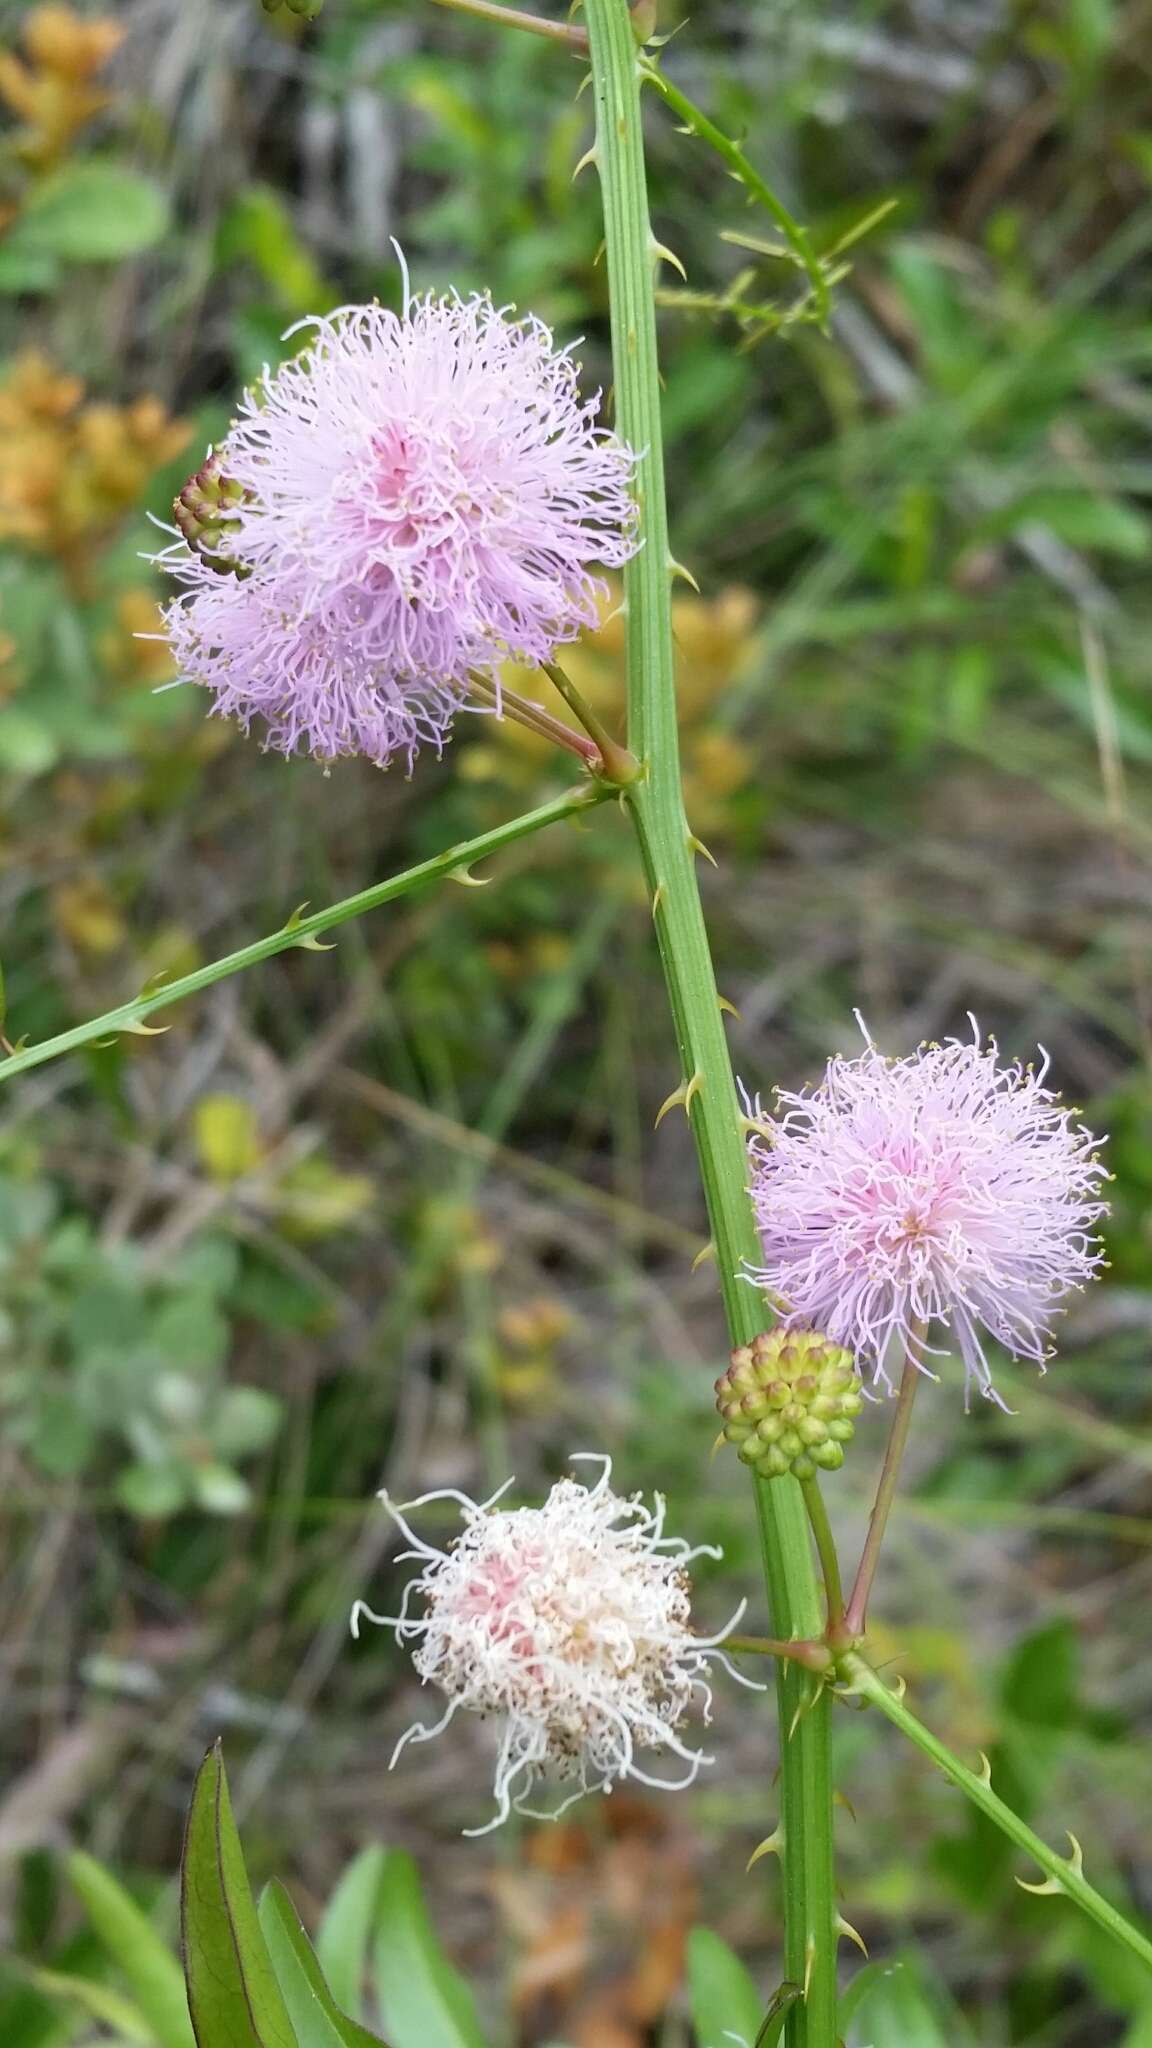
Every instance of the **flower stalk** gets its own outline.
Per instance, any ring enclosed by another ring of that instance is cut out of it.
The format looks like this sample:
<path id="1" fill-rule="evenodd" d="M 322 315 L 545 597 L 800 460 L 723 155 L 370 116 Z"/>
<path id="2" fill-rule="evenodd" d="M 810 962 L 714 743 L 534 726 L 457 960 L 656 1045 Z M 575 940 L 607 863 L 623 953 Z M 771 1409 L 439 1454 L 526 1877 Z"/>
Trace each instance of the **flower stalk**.
<path id="1" fill-rule="evenodd" d="M 842 1644 L 853 1642 L 865 1632 L 868 1603 L 892 1506 L 895 1496 L 910 1428 L 915 1395 L 922 1373 L 915 1354 L 924 1340 L 924 1329 L 922 1324 L 914 1326 L 907 1344 L 897 1400 L 864 1546 L 846 1612 L 843 1617 Z M 836 1630 L 830 1630 L 830 1641 L 837 1642 Z"/>
<path id="2" fill-rule="evenodd" d="M 695 1141 L 732 1342 L 744 1345 L 758 1335 L 762 1317 L 757 1293 L 739 1277 L 759 1252 L 748 1196 L 744 1134 L 697 883 L 681 785 L 670 605 L 671 560 L 664 489 L 653 280 L 656 251 L 648 215 L 639 90 L 640 63 L 626 0 L 586 0 L 596 116 L 595 156 L 603 192 L 618 431 L 639 456 L 635 477 L 642 545 L 625 570 L 629 726 L 628 744 L 648 772 L 626 792 L 647 879 L 655 929 L 682 1065 L 684 1100 Z M 778 1667 L 786 1976 L 806 1988 L 785 2022 L 788 2048 L 835 2048 L 836 2024 L 836 1917 L 828 1695 L 789 1659 Z M 780 1640 L 816 1638 L 824 1624 L 802 1496 L 795 1480 L 754 1481 L 773 1626 Z"/>

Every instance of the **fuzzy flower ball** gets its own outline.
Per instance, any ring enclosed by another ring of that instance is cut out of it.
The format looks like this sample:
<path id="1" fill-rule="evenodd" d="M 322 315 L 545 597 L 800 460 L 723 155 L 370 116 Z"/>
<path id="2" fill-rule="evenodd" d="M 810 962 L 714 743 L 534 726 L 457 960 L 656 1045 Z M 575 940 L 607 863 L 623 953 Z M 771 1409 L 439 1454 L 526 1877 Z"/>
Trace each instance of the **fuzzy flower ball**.
<path id="1" fill-rule="evenodd" d="M 933 1324 L 950 1332 L 966 1366 L 966 1400 L 973 1384 L 996 1400 L 980 1332 L 1044 1369 L 1052 1318 L 1063 1297 L 1095 1276 L 1103 1257 L 1093 1229 L 1108 1207 L 1098 1196 L 1106 1175 L 1094 1138 L 1044 1085 L 1048 1066 L 1000 1065 L 996 1041 L 982 1043 L 977 1030 L 973 1041 L 925 1045 L 908 1058 L 887 1059 L 870 1042 L 858 1059 L 833 1058 L 813 1092 L 779 1092 L 776 1112 L 751 1141 L 752 1191 L 765 1262 L 753 1277 L 777 1300 L 788 1322 L 820 1329 L 870 1367 L 876 1382 L 890 1389 L 888 1370 L 904 1346 L 920 1366 Z"/>
<path id="2" fill-rule="evenodd" d="M 605 587 L 590 565 L 620 566 L 634 551 L 633 453 L 597 423 L 598 399 L 581 399 L 576 367 L 539 319 L 513 319 L 487 297 L 407 296 L 402 316 L 375 305 L 349 307 L 316 322 L 310 345 L 250 392 L 224 441 L 177 501 L 178 540 L 157 558 L 185 587 L 166 610 L 166 630 L 180 674 L 213 692 L 216 712 L 264 725 L 266 746 L 326 760 L 359 753 L 383 767 L 399 755 L 410 765 L 423 744 L 440 751 L 474 670 L 497 684 L 505 661 L 536 666 L 597 620 Z"/>
<path id="3" fill-rule="evenodd" d="M 354 1636 L 363 1618 L 394 1628 L 398 1642 L 418 1644 L 412 1659 L 419 1676 L 447 1696 L 447 1709 L 434 1725 L 415 1724 L 400 1738 L 392 1765 L 407 1744 L 439 1734 L 462 1708 L 496 1719 L 500 1733 L 494 1788 L 497 1810 L 491 1828 L 516 1811 L 533 1813 L 525 1802 L 542 1774 L 577 1782 L 570 1800 L 628 1778 L 671 1790 L 692 1782 L 706 1757 L 683 1742 L 677 1732 L 697 1692 L 707 1721 L 712 1692 L 703 1674 L 712 1658 L 724 1662 L 717 1637 L 701 1638 L 691 1632 L 688 1562 L 715 1549 L 693 1549 L 664 1534 L 665 1504 L 659 1495 L 652 1510 L 611 1490 L 609 1460 L 595 1486 L 564 1478 L 539 1508 L 497 1509 L 494 1500 L 479 1505 L 454 1490 L 423 1496 L 412 1508 L 449 1498 L 462 1508 L 463 1530 L 445 1552 L 420 1540 L 385 1493 L 380 1496 L 412 1548 L 400 1554 L 423 1567 L 408 1583 L 398 1616 L 380 1616 L 358 1601 L 351 1616 Z M 647 1775 L 635 1759 L 640 1751 L 671 1753 L 688 1767 L 678 1781 Z M 408 1613 L 414 1594 L 423 1602 L 419 1616 Z"/>

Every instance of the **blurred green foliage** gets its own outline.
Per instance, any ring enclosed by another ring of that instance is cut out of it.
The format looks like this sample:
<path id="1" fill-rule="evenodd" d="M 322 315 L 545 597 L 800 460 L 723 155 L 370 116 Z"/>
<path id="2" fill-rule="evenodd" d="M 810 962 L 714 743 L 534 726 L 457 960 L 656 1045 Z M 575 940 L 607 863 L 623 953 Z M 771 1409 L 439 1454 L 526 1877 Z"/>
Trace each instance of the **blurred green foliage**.
<path id="1" fill-rule="evenodd" d="M 29 1077 L 0 1100 L 0 1464 L 11 1539 L 3 1582 L 0 2039 L 12 2048 L 165 2038 L 61 1851 L 77 1839 L 159 1924 L 196 1757 L 225 1728 L 255 1869 L 284 1868 L 342 2009 L 403 2024 L 363 2005 L 383 1840 L 416 1850 L 447 1950 L 476 1985 L 488 2037 L 639 2048 L 715 2027 L 715 1985 L 744 2012 L 779 1982 L 773 1878 L 741 1869 L 773 1819 L 755 1708 L 719 1704 L 716 1773 L 678 1807 L 622 1800 L 512 1842 L 462 1846 L 481 1750 L 385 1778 L 412 1682 L 384 1641 L 348 1652 L 343 1616 L 388 1564 L 369 1496 L 441 1483 L 547 1483 L 571 1448 L 612 1448 L 625 1483 L 668 1491 L 682 1525 L 727 1550 L 700 1593 L 719 1624 L 756 1570 L 747 1506 L 707 1462 L 718 1333 L 684 1133 L 650 1123 L 676 1075 L 629 851 L 610 813 L 502 859 L 497 887 L 418 900 L 170 1013 L 171 1029 Z M 1049 1379 L 1003 1372 L 1015 1418 L 961 1415 L 950 1374 L 919 1415 L 911 1478 L 877 1603 L 876 1654 L 900 1656 L 937 1723 L 1055 1838 L 1073 1828 L 1097 1882 L 1148 1911 L 1146 1633 L 1152 1539 L 1148 1260 L 1152 1231 L 1148 385 L 1152 151 L 1144 7 L 1048 0 L 1024 6 L 696 9 L 664 57 L 668 74 L 743 146 L 827 256 L 856 224 L 898 200 L 845 255 L 828 332 L 785 318 L 800 286 L 763 214 L 653 97 L 649 132 L 656 227 L 689 274 L 662 273 L 665 410 L 676 548 L 702 586 L 676 610 L 690 816 L 722 865 L 704 880 L 740 1068 L 751 1087 L 803 1081 L 851 1037 L 854 1004 L 894 1049 L 959 1027 L 970 1006 L 1014 1054 L 1042 1039 L 1090 1122 L 1112 1133 L 1111 1273 L 1069 1320 Z M 8 1042 L 66 1027 L 161 972 L 177 973 L 491 823 L 568 773 L 514 734 L 473 720 L 412 783 L 261 758 L 175 688 L 157 628 L 152 526 L 293 322 L 356 297 L 398 302 L 395 232 L 419 287 L 487 288 L 578 337 L 590 385 L 609 379 L 601 235 L 578 63 L 565 52 L 393 0 L 331 0 L 314 25 L 237 0 L 126 1 L 114 16 L 9 6 L 0 16 L 0 937 Z M 1148 1989 L 1057 1902 L 1022 1895 L 1003 1845 L 863 1718 L 841 1715 L 845 1913 L 881 1953 L 859 1972 L 849 2042 L 1149 2048 Z M 610 619 L 571 658 L 606 716 L 620 704 L 620 624 Z M 858 1538 L 878 1431 L 865 1425 L 831 1504 L 849 1544 Z M 721 1932 L 688 1950 L 704 1896 Z"/>

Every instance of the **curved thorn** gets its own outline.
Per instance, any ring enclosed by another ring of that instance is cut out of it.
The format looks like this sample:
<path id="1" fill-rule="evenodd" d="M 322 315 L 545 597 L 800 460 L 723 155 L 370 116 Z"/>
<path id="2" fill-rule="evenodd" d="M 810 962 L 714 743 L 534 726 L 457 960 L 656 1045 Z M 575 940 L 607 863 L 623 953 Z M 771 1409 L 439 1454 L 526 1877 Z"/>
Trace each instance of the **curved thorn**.
<path id="1" fill-rule="evenodd" d="M 335 942 L 323 942 L 314 934 L 310 934 L 303 937 L 296 942 L 296 949 L 303 950 L 312 950 L 320 953 L 335 950 Z"/>
<path id="2" fill-rule="evenodd" d="M 700 586 L 691 571 L 675 557 L 668 556 L 668 568 L 672 581 L 681 580 L 687 583 L 696 594 L 700 595 Z"/>
<path id="3" fill-rule="evenodd" d="M 694 1257 L 690 1271 L 694 1273 L 709 1260 L 715 1260 L 717 1255 L 715 1243 L 709 1240 Z"/>
<path id="4" fill-rule="evenodd" d="M 1060 1880 L 1053 1876 L 1048 1876 L 1042 1883 L 1033 1883 L 1017 1877 L 1013 1880 L 1019 1888 L 1030 1894 L 1039 1896 L 1060 1895 L 1064 1894 L 1064 1887 Z"/>
<path id="5" fill-rule="evenodd" d="M 665 884 L 659 883 L 651 899 L 651 915 L 655 918 L 665 896 Z"/>
<path id="6" fill-rule="evenodd" d="M 758 1861 L 769 1855 L 782 1856 L 784 1851 L 784 1832 L 782 1824 L 778 1823 L 769 1836 L 759 1843 L 750 1856 L 745 1866 L 746 1872 L 751 1870 Z"/>
<path id="7" fill-rule="evenodd" d="M 662 1104 L 655 1118 L 654 1128 L 658 1128 L 665 1115 L 672 1109 L 676 1107 L 686 1107 L 687 1093 L 686 1084 L 681 1083 L 679 1087 L 670 1094 Z"/>
<path id="8" fill-rule="evenodd" d="M 697 1067 L 686 1085 L 684 1097 L 684 1106 L 686 1114 L 690 1114 L 691 1105 L 696 1096 L 702 1092 L 704 1084 L 704 1077 L 702 1071 Z"/>
<path id="9" fill-rule="evenodd" d="M 472 875 L 469 865 L 465 864 L 448 872 L 445 879 L 455 882 L 461 886 L 473 888 L 480 888 L 488 885 L 492 878 L 480 878 Z"/>
<path id="10" fill-rule="evenodd" d="M 652 238 L 649 244 L 651 255 L 656 263 L 663 261 L 672 266 L 687 284 L 688 279 L 686 270 L 681 260 L 667 246 Z"/>
<path id="11" fill-rule="evenodd" d="M 836 1787 L 833 1791 L 833 1803 L 844 1808 L 852 1819 L 855 1823 L 858 1819 L 854 1806 L 842 1790 Z"/>
<path id="12" fill-rule="evenodd" d="M 990 1759 L 984 1751 L 980 1751 L 979 1753 L 981 1767 L 978 1775 L 983 1785 L 988 1789 L 992 1790 L 991 1766 Z"/>
<path id="13" fill-rule="evenodd" d="M 117 1031 L 134 1035 L 149 1036 L 164 1035 L 171 1027 L 170 1025 L 152 1026 L 140 1020 L 136 1020 L 119 1026 Z"/>
<path id="14" fill-rule="evenodd" d="M 1071 1845 L 1071 1853 L 1068 1859 L 1072 1874 L 1077 1877 L 1083 1877 L 1083 1854 L 1082 1847 L 1077 1837 L 1070 1831 L 1066 1831 L 1068 1839 Z"/>
<path id="15" fill-rule="evenodd" d="M 688 848 L 708 860 L 711 865 L 717 868 L 718 864 L 709 847 L 696 836 L 690 832 L 686 841 Z"/>
<path id="16" fill-rule="evenodd" d="M 742 1021 L 741 1013 L 737 1007 L 728 999 L 721 994 L 718 998 L 718 1004 L 721 1012 L 732 1015 L 738 1021 Z"/>
<path id="17" fill-rule="evenodd" d="M 580 159 L 573 170 L 570 182 L 575 183 L 585 168 L 598 163 L 598 154 L 595 146 L 588 149 Z"/>
<path id="18" fill-rule="evenodd" d="M 857 1929 L 851 1925 L 843 1915 L 837 1914 L 835 1924 L 837 1933 L 851 1940 L 859 1949 L 866 1959 L 870 1956 L 867 1945 Z"/>

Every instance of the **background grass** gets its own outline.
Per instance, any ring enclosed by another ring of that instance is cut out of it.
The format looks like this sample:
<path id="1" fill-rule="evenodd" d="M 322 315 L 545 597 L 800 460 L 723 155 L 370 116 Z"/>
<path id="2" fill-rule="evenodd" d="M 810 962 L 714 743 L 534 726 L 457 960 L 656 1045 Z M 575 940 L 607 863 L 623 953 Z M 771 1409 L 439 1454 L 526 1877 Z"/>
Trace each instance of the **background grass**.
<path id="1" fill-rule="evenodd" d="M 756 1573 L 749 1501 L 708 1447 L 723 1338 L 683 1120 L 651 1124 L 677 1067 L 625 825 L 609 810 L 501 858 L 496 887 L 441 891 L 342 931 L 334 952 L 289 954 L 169 1015 L 172 1029 L 39 1070 L 0 1095 L 0 1499 L 3 1503 L 0 2037 L 13 2048 L 110 2038 L 109 2029 L 32 1982 L 37 1965 L 101 1967 L 58 1851 L 81 1841 L 151 1902 L 169 1881 L 194 1765 L 221 1732 L 255 1869 L 281 1869 L 311 1919 L 352 1851 L 376 1839 L 415 1850 L 449 1948 L 476 1983 L 496 2041 L 612 2048 L 684 2042 L 683 1936 L 703 1910 L 774 1988 L 780 1928 L 773 1864 L 743 1865 L 774 1819 L 766 1712 L 743 1692 L 718 1703 L 714 1770 L 679 1800 L 623 1796 L 471 1844 L 458 1831 L 484 1817 L 489 1745 L 479 1726 L 385 1766 L 421 1697 L 382 1634 L 348 1645 L 351 1598 L 387 1607 L 397 1585 L 375 1489 L 545 1487 L 573 1448 L 611 1451 L 622 1486 L 665 1489 L 676 1527 L 726 1546 L 724 1570 L 701 1573 L 700 1616 L 718 1625 Z M 690 813 L 719 862 L 703 876 L 740 1073 L 753 1089 L 814 1079 L 829 1051 L 855 1045 L 854 1006 L 890 1050 L 981 1022 L 1014 1055 L 1042 1042 L 1091 1124 L 1111 1131 L 1115 1202 L 1107 1280 L 1070 1312 L 1050 1376 L 1000 1372 L 1015 1414 L 963 1413 L 956 1368 L 923 1401 L 875 1611 L 878 1654 L 898 1658 L 919 1707 L 1054 1836 L 1074 1829 L 1096 1878 L 1146 1913 L 1152 1431 L 1149 1426 L 1150 995 L 1148 263 L 1152 216 L 1147 5 L 1078 0 L 735 9 L 706 0 L 667 52 L 667 71 L 730 128 L 824 249 L 888 197 L 900 204 L 855 250 L 826 335 L 792 317 L 803 283 L 786 262 L 728 239 L 773 236 L 714 160 L 650 107 L 656 225 L 687 266 L 662 313 L 674 537 L 703 591 L 678 603 Z M 162 968 L 179 972 L 562 788 L 564 770 L 491 723 L 463 717 L 450 752 L 407 782 L 354 765 L 287 764 L 213 722 L 192 689 L 159 694 L 148 529 L 292 320 L 358 297 L 397 302 L 396 234 L 419 286 L 486 287 L 577 336 L 590 382 L 608 376 L 595 178 L 570 182 L 589 119 L 571 57 L 422 7 L 334 0 L 310 29 L 238 0 L 126 0 L 77 86 L 77 26 L 0 9 L 7 124 L 0 147 L 0 774 L 0 895 L 9 1038 L 39 1038 L 109 1004 Z M 840 1715 L 844 1912 L 879 1952 L 915 1949 L 981 2043 L 1084 2048 L 1152 2041 L 1149 1991 L 1063 1906 L 1019 1893 L 1009 1852 L 869 1716 Z M 827 1496 L 849 1549 L 859 1542 L 884 1418 L 872 1414 Z M 575 654 L 586 687 L 620 701 L 618 628 Z"/>

